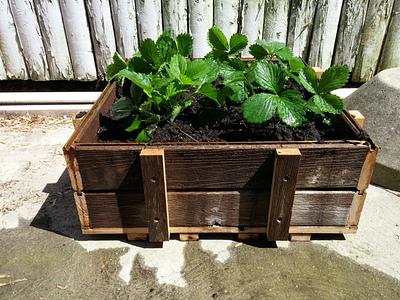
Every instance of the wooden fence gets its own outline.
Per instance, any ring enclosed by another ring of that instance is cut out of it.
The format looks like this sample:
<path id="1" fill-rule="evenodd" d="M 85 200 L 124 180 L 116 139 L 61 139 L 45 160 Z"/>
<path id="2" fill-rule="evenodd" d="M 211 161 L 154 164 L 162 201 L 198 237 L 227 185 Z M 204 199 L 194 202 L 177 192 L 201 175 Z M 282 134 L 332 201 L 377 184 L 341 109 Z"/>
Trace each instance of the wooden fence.
<path id="1" fill-rule="evenodd" d="M 139 42 L 148 37 L 155 39 L 165 29 L 170 28 L 173 33 L 190 32 L 194 37 L 193 57 L 201 57 L 210 50 L 206 41 L 207 31 L 214 24 L 218 26 L 229 36 L 236 32 L 245 33 L 251 42 L 261 38 L 286 42 L 296 55 L 300 56 L 312 65 L 326 68 L 333 64 L 347 64 L 352 71 L 352 81 L 357 82 L 364 82 L 381 69 L 400 66 L 400 0 L 215 0 L 33 0 L 0 0 L 0 79 L 65 80 L 95 80 L 104 78 L 105 69 L 114 51 L 118 51 L 125 57 L 131 56 L 138 48 Z"/>

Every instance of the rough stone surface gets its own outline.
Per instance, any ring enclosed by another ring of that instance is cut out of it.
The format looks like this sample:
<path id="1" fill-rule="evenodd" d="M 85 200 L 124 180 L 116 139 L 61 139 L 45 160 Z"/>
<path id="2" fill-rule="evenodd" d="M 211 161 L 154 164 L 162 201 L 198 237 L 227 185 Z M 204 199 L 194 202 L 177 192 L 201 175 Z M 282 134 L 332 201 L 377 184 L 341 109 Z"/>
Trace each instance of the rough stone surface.
<path id="1" fill-rule="evenodd" d="M 400 68 L 393 68 L 382 71 L 358 89 L 345 99 L 347 109 L 352 109 L 359 110 L 366 118 L 365 126 L 367 131 L 375 142 L 380 145 L 382 149 L 378 156 L 378 163 L 374 173 L 373 182 L 379 185 L 398 191 L 400 190 L 400 93 Z"/>

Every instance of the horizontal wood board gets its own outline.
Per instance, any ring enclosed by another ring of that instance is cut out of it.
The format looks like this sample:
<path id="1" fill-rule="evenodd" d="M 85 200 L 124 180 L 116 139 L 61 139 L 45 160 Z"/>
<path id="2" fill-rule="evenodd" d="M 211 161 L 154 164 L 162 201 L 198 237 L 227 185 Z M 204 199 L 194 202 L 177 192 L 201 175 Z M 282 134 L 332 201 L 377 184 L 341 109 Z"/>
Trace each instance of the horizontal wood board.
<path id="1" fill-rule="evenodd" d="M 168 202 L 169 222 L 171 227 L 188 226 L 228 226 L 261 227 L 266 226 L 268 206 L 269 192 L 265 191 L 226 191 L 222 192 L 168 192 Z M 110 192 L 106 193 L 89 193 L 85 194 L 91 228 L 114 228 L 147 227 L 147 222 L 143 192 Z M 337 191 L 333 192 L 315 191 L 297 191 L 295 195 L 290 225 L 307 226 L 317 225 L 324 226 L 346 226 L 349 210 L 355 193 L 351 191 Z"/>

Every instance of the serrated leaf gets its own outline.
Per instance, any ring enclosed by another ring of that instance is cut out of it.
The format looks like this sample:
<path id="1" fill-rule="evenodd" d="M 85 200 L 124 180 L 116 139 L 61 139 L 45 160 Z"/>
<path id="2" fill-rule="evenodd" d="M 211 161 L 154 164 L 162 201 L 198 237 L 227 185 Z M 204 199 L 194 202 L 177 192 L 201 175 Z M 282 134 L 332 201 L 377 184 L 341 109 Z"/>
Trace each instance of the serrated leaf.
<path id="1" fill-rule="evenodd" d="M 306 66 L 300 73 L 298 78 L 302 85 L 303 85 L 305 89 L 311 93 L 316 94 L 318 93 L 318 81 L 316 73 L 311 67 Z"/>
<path id="2" fill-rule="evenodd" d="M 136 86 L 140 87 L 149 97 L 151 96 L 152 86 L 149 79 L 147 75 L 128 70 L 129 69 L 125 69 L 120 71 L 117 75 L 118 76 L 122 78 L 126 78 L 133 82 Z"/>
<path id="3" fill-rule="evenodd" d="M 347 83 L 349 76 L 349 70 L 347 66 L 341 66 L 335 65 L 325 70 L 320 79 L 318 89 L 320 93 L 326 93 L 331 91 L 342 87 Z"/>
<path id="4" fill-rule="evenodd" d="M 249 53 L 257 59 L 262 59 L 268 56 L 269 55 L 266 49 L 260 45 L 256 44 L 254 44 L 249 47 Z"/>
<path id="5" fill-rule="evenodd" d="M 131 132 L 140 128 L 141 123 L 142 125 L 142 120 L 139 119 L 139 116 L 135 116 L 134 120 L 133 121 L 130 126 L 125 129 L 125 131 L 130 132 Z"/>
<path id="6" fill-rule="evenodd" d="M 170 31 L 164 31 L 157 40 L 156 45 L 159 51 L 162 61 L 167 62 L 169 62 L 172 56 L 178 53 L 177 45 L 176 44 L 174 39 L 173 39 Z"/>
<path id="7" fill-rule="evenodd" d="M 279 97 L 276 95 L 268 94 L 264 93 L 260 93 L 252 96 L 247 99 L 242 105 L 242 109 L 244 118 L 250 123 L 262 123 L 270 119 L 275 115 L 278 105 Z"/>
<path id="8" fill-rule="evenodd" d="M 233 82 L 225 85 L 224 89 L 225 94 L 230 100 L 234 102 L 239 103 L 243 102 L 246 98 L 247 95 L 245 86 L 243 81 L 239 81 L 237 82 Z"/>
<path id="9" fill-rule="evenodd" d="M 281 93 L 279 97 L 280 98 L 278 108 L 278 113 L 281 120 L 288 125 L 292 127 L 296 127 L 302 124 L 306 120 L 305 115 L 305 102 L 302 97 L 297 91 L 293 90 L 288 90 Z"/>
<path id="10" fill-rule="evenodd" d="M 181 55 L 175 55 L 171 58 L 171 62 L 170 60 L 168 71 L 169 75 L 175 78 L 179 79 L 180 74 L 185 74 L 187 69 L 187 60 Z"/>
<path id="11" fill-rule="evenodd" d="M 225 51 L 229 50 L 228 43 L 228 42 L 224 34 L 219 28 L 214 26 L 215 27 L 210 28 L 208 32 L 208 40 L 213 49 L 220 50 L 225 50 Z"/>
<path id="12" fill-rule="evenodd" d="M 129 117 L 132 113 L 134 109 L 134 106 L 132 100 L 127 97 L 122 97 L 118 99 L 112 104 L 112 105 L 110 109 L 110 115 L 111 119 L 116 120 L 120 120 Z"/>
<path id="13" fill-rule="evenodd" d="M 264 61 L 257 61 L 254 71 L 254 78 L 257 83 L 264 89 L 268 90 L 278 95 L 282 89 L 285 82 L 285 71 L 280 68 L 278 64 L 273 63 Z"/>
<path id="14" fill-rule="evenodd" d="M 299 58 L 295 57 L 297 58 L 293 58 L 289 59 L 288 64 L 289 62 L 290 71 L 293 72 L 299 73 L 305 66 L 304 62 Z"/>
<path id="15" fill-rule="evenodd" d="M 153 70 L 151 65 L 141 57 L 136 56 L 131 58 L 128 63 L 128 69 L 139 73 L 150 74 L 152 71 Z"/>
<path id="16" fill-rule="evenodd" d="M 107 66 L 106 76 L 107 80 L 111 80 L 118 72 L 127 67 L 127 64 L 124 59 L 120 56 L 118 52 L 115 52 L 112 58 L 113 62 Z"/>
<path id="17" fill-rule="evenodd" d="M 329 113 L 336 114 L 341 113 L 341 112 L 344 108 L 344 104 L 341 98 L 335 95 L 331 94 L 325 94 L 321 95 L 314 95 L 307 103 L 307 108 L 317 114 Z"/>
<path id="18" fill-rule="evenodd" d="M 218 98 L 218 92 L 216 88 L 214 87 L 209 83 L 206 83 L 202 85 L 196 92 L 201 94 L 213 100 L 218 104 L 216 105 L 221 105 L 221 104 Z"/>
<path id="19" fill-rule="evenodd" d="M 189 34 L 185 33 L 181 33 L 176 37 L 176 41 L 178 52 L 181 55 L 187 57 L 191 55 L 192 50 L 193 40 L 191 36 Z"/>
<path id="20" fill-rule="evenodd" d="M 238 33 L 236 33 L 232 35 L 229 42 L 229 54 L 233 55 L 238 53 L 243 50 L 247 46 L 248 42 L 248 40 L 246 36 L 242 34 Z"/>
<path id="21" fill-rule="evenodd" d="M 161 57 L 159 51 L 156 46 L 156 45 L 152 39 L 148 38 L 144 40 L 139 49 L 141 55 L 143 59 L 156 68 L 158 68 L 161 64 Z"/>
<path id="22" fill-rule="evenodd" d="M 139 133 L 135 140 L 135 141 L 140 143 L 141 142 L 149 142 L 151 139 L 151 133 L 155 131 L 156 128 L 145 128 Z"/>
<path id="23" fill-rule="evenodd" d="M 219 69 L 216 63 L 211 60 L 198 60 L 194 61 L 188 61 L 186 73 L 185 75 L 193 81 L 199 86 L 203 85 L 205 83 L 210 83 L 216 79 L 219 73 Z"/>

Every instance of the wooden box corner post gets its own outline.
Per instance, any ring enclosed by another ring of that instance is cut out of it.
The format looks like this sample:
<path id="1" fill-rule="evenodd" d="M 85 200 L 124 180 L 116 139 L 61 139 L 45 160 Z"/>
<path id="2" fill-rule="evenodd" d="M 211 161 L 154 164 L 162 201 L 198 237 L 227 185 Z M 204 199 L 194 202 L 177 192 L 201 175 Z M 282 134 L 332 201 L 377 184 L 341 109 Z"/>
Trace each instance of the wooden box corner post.
<path id="1" fill-rule="evenodd" d="M 298 148 L 279 148 L 281 149 L 276 149 L 270 197 L 267 220 L 267 237 L 269 241 L 282 240 L 289 240 L 289 228 L 293 203 L 301 154 Z"/>
<path id="2" fill-rule="evenodd" d="M 140 155 L 140 162 L 141 166 L 144 191 L 146 212 L 148 225 L 149 242 L 161 243 L 165 241 L 169 240 L 169 220 L 168 211 L 167 192 L 165 167 L 164 150 L 162 149 L 142 149 Z"/>

